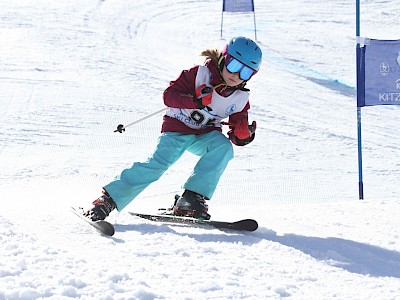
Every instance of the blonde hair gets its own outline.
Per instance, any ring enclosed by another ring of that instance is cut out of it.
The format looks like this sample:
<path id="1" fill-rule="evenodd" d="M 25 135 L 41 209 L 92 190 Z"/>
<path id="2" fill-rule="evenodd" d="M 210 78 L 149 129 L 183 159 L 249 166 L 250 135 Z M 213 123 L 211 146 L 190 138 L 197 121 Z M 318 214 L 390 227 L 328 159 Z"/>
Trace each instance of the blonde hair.
<path id="1" fill-rule="evenodd" d="M 218 63 L 219 59 L 221 55 L 221 52 L 217 49 L 206 49 L 200 53 L 200 56 L 204 56 L 206 61 L 209 59 L 210 59 Z"/>

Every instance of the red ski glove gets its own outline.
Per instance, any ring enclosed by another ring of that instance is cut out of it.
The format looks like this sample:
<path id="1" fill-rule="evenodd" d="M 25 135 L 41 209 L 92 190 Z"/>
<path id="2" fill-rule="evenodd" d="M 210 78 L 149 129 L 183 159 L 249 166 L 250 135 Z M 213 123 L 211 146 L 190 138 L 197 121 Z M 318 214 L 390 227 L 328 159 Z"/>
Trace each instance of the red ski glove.
<path id="1" fill-rule="evenodd" d="M 235 125 L 234 132 L 234 134 L 238 139 L 243 140 L 248 138 L 251 134 L 246 118 L 242 118 L 244 119 L 240 119 Z"/>
<path id="2" fill-rule="evenodd" d="M 255 136 L 256 125 L 256 121 L 253 121 L 251 125 L 247 125 L 247 119 L 243 119 L 239 120 L 235 125 L 233 129 L 231 129 L 228 133 L 229 138 L 232 142 L 234 144 L 238 146 L 244 146 L 250 143 L 254 140 Z"/>
<path id="3" fill-rule="evenodd" d="M 195 91 L 196 95 L 194 98 L 197 108 L 202 109 L 212 103 L 212 94 L 213 90 L 212 87 L 205 85 L 207 84 L 201 84 Z"/>

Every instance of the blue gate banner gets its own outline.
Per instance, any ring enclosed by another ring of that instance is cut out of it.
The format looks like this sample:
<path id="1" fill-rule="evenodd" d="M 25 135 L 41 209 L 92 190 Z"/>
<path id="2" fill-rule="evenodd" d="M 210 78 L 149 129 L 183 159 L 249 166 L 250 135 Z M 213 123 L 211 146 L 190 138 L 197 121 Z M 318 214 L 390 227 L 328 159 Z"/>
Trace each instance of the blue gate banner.
<path id="1" fill-rule="evenodd" d="M 380 105 L 400 105 L 400 40 L 381 40 L 367 39 L 366 45 L 360 48 L 358 77 L 358 85 L 357 107 Z"/>
<path id="2" fill-rule="evenodd" d="M 254 12 L 254 1 L 252 0 L 223 0 L 223 12 Z"/>

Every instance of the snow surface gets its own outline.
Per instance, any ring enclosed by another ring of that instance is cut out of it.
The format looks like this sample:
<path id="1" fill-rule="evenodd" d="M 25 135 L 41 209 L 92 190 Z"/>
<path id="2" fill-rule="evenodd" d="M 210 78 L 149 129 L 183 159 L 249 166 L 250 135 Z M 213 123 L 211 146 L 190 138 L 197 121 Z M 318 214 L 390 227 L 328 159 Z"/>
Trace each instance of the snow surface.
<path id="1" fill-rule="evenodd" d="M 131 217 L 127 211 L 155 212 L 157 208 L 170 206 L 196 161 L 196 156 L 186 155 L 124 210 L 108 217 L 116 228 L 116 236 L 106 239 L 69 212 L 70 206 L 88 206 L 100 193 L 102 187 L 124 168 L 151 155 L 159 134 L 162 113 L 127 129 L 124 134 L 112 132 L 119 123 L 128 124 L 162 108 L 162 92 L 181 70 L 203 62 L 198 53 L 205 48 L 222 48 L 231 37 L 239 35 L 253 36 L 253 14 L 224 14 L 223 35 L 220 39 L 222 1 L 145 0 L 63 1 L 37 0 L 0 0 L 0 194 L 0 299 L 394 299 L 400 299 L 400 184 L 400 165 L 399 108 L 395 106 L 362 108 L 365 201 L 358 201 L 356 104 L 355 93 L 355 1 L 320 1 L 314 0 L 256 1 L 257 38 L 265 57 L 260 72 L 250 81 L 252 110 L 250 119 L 258 122 L 256 139 L 249 147 L 235 148 L 235 159 L 229 166 L 210 205 L 212 219 L 233 220 L 252 217 L 259 221 L 260 229 L 248 234 L 208 229 L 162 225 Z M 370 38 L 399 39 L 398 1 L 366 1 L 361 1 L 361 34 Z"/>

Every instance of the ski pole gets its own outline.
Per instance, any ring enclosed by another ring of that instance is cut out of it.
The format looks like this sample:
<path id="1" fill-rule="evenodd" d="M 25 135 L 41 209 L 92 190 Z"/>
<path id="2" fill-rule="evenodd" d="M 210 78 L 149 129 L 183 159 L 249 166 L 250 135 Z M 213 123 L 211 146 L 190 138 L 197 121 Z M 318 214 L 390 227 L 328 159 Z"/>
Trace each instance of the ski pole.
<path id="1" fill-rule="evenodd" d="M 230 122 L 221 121 L 221 123 L 222 125 L 235 126 L 235 124 Z"/>
<path id="2" fill-rule="evenodd" d="M 116 130 L 114 130 L 114 132 L 118 132 L 120 133 L 124 132 L 126 128 L 138 123 L 147 119 L 168 109 L 169 108 L 165 107 L 161 109 L 148 115 L 137 120 L 127 125 L 120 124 L 118 125 Z"/>
<path id="3" fill-rule="evenodd" d="M 120 124 L 118 125 L 116 130 L 113 131 L 121 133 L 124 132 L 126 128 L 138 123 L 147 119 L 168 109 L 168 107 L 165 107 L 161 109 L 148 115 L 137 120 L 127 125 Z M 224 125 L 230 125 L 228 126 L 234 125 L 234 124 L 227 122 L 222 121 L 221 124 Z"/>

